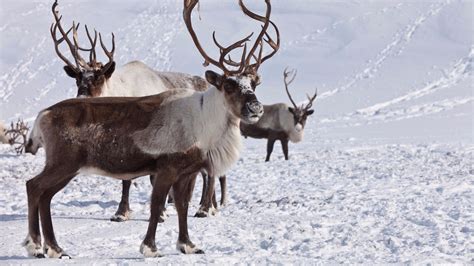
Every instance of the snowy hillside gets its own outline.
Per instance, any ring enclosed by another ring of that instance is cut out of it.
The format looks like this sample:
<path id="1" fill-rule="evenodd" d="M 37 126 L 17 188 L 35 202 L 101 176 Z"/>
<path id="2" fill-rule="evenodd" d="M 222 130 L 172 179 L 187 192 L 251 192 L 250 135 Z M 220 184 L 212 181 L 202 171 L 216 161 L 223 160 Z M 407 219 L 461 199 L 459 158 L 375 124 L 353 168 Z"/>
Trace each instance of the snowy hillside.
<path id="1" fill-rule="evenodd" d="M 105 177 L 78 176 L 52 200 L 52 213 L 58 242 L 72 256 L 75 263 L 159 262 L 168 264 L 215 263 L 403 263 L 474 263 L 474 90 L 473 69 L 474 47 L 473 0 L 404 1 L 400 0 L 373 1 L 359 0 L 333 1 L 298 0 L 285 1 L 273 0 L 272 19 L 280 29 L 282 41 L 280 51 L 260 68 L 263 81 L 256 94 L 263 103 L 289 102 L 284 90 L 282 72 L 286 66 L 299 69 L 292 88 L 295 101 L 302 101 L 318 87 L 319 96 L 314 104 L 315 114 L 308 118 L 304 142 L 290 145 L 290 161 L 284 161 L 279 144 L 275 148 L 271 162 L 265 164 L 266 141 L 245 139 L 245 149 L 238 163 L 228 174 L 229 202 L 214 218 L 189 218 L 190 238 L 205 251 L 206 255 L 181 255 L 174 248 L 178 230 L 176 212 L 169 206 L 170 218 L 157 229 L 157 246 L 166 257 L 144 260 L 138 250 L 148 225 L 150 185 L 147 178 L 138 179 L 130 191 L 134 219 L 124 223 L 113 223 L 108 220 L 117 207 L 121 191 L 121 182 Z M 1 0 L 0 5 L 0 120 L 8 122 L 20 117 L 32 122 L 39 111 L 59 101 L 76 95 L 75 81 L 64 74 L 62 61 L 57 58 L 49 32 L 52 1 Z M 115 56 L 118 66 L 138 59 L 157 69 L 203 75 L 202 59 L 193 44 L 182 21 L 182 0 L 128 1 L 59 0 L 65 26 L 75 20 L 97 28 L 110 41 L 110 32 L 115 32 L 117 49 Z M 41 171 L 45 154 L 17 156 L 9 146 L 0 144 L 0 182 L 4 197 L 0 198 L 0 264 L 39 262 L 28 258 L 20 243 L 27 234 L 27 210 L 25 182 Z M 241 14 L 236 1 L 202 0 L 200 8 L 201 20 L 196 19 L 194 25 L 207 50 L 216 52 L 210 34 L 215 29 L 220 40 L 241 38 L 258 27 Z M 201 184 L 199 178 L 189 215 L 197 210 Z M 248 1 L 248 6 L 261 13 L 264 7 L 263 1 Z M 40 262 L 47 264 L 56 261 L 47 259 Z"/>

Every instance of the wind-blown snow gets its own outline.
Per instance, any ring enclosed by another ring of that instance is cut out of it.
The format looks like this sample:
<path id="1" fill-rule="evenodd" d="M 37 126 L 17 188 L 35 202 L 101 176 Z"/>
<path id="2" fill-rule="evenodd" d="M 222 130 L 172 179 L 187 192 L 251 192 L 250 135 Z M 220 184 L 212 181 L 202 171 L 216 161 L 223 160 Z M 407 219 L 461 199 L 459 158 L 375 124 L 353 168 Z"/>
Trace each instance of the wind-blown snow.
<path id="1" fill-rule="evenodd" d="M 301 264 L 318 263 L 474 263 L 474 174 L 473 59 L 474 55 L 473 2 L 462 0 L 410 1 L 329 1 L 293 0 L 288 2 L 274 1 L 272 17 L 281 32 L 282 43 L 280 52 L 261 67 L 262 82 L 256 94 L 264 103 L 289 102 L 284 89 L 282 71 L 287 66 L 298 69 L 296 80 L 291 86 L 295 101 L 300 102 L 317 87 L 319 95 L 314 104 L 315 114 L 309 117 L 303 142 L 290 145 L 290 161 L 284 161 L 280 145 L 276 145 L 270 163 L 264 163 L 266 143 L 261 140 L 244 139 L 245 150 L 236 166 L 228 173 L 229 203 L 214 217 L 203 219 L 189 218 L 190 235 L 193 242 L 205 251 L 206 255 L 181 255 L 175 249 L 178 231 L 176 214 L 172 206 L 167 208 L 171 218 L 157 227 L 157 245 L 164 258 L 143 259 L 138 250 L 148 225 L 150 184 L 147 178 L 137 179 L 131 189 L 132 221 L 117 224 L 108 220 L 116 210 L 121 190 L 121 182 L 106 177 L 78 176 L 52 200 L 52 214 L 58 242 L 73 258 L 72 263 L 153 263 L 180 264 L 203 263 Z M 39 110 L 76 94 L 75 82 L 64 74 L 62 61 L 58 60 L 49 34 L 52 1 L 7 1 L 0 3 L 0 119 L 7 123 L 19 117 L 26 118 L 31 124 Z M 158 70 L 180 71 L 200 75 L 204 73 L 203 61 L 189 37 L 181 18 L 182 2 L 170 0 L 142 1 L 77 1 L 59 0 L 65 26 L 75 20 L 98 28 L 109 46 L 111 30 L 116 34 L 116 60 L 119 66 L 131 60 L 141 60 Z M 41 171 L 45 154 L 16 156 L 10 146 L 0 144 L 0 179 L 3 195 L 0 199 L 0 262 L 9 264 L 50 263 L 58 261 L 29 259 L 20 244 L 27 233 L 27 210 L 25 182 Z M 260 28 L 257 24 L 246 19 L 239 10 L 236 1 L 201 0 L 201 21 L 195 16 L 194 26 L 209 54 L 217 55 L 210 35 L 216 29 L 217 38 L 226 44 Z M 199 179 L 188 215 L 193 215 L 197 209 L 201 185 Z M 247 1 L 252 10 L 263 11 L 264 3 Z"/>

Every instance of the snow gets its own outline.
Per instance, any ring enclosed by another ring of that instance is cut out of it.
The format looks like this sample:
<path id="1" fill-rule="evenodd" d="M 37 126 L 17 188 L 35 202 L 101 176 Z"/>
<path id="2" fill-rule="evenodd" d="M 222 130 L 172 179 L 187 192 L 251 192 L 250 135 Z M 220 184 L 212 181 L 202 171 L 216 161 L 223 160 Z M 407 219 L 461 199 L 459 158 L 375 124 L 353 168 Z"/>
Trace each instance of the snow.
<path id="1" fill-rule="evenodd" d="M 280 145 L 276 145 L 270 162 L 264 163 L 266 141 L 246 139 L 241 158 L 228 174 L 228 203 L 213 218 L 188 218 L 191 241 L 207 253 L 203 255 L 182 255 L 175 248 L 178 232 L 176 211 L 168 205 L 169 218 L 157 228 L 157 247 L 163 258 L 144 259 L 138 249 L 148 226 L 150 185 L 148 178 L 137 179 L 131 189 L 132 220 L 122 223 L 109 222 L 120 200 L 121 182 L 106 177 L 78 176 L 52 200 L 52 213 L 58 243 L 73 259 L 67 263 L 88 264 L 162 263 L 167 264 L 218 264 L 451 263 L 471 264 L 474 260 L 474 154 L 473 79 L 472 68 L 474 53 L 473 2 L 465 0 L 409 1 L 364 1 L 360 0 L 332 1 L 297 0 L 286 3 L 274 0 L 272 18 L 280 28 L 282 39 L 281 51 L 261 67 L 262 82 L 256 94 L 264 103 L 289 102 L 283 87 L 283 70 L 286 66 L 299 69 L 292 88 L 295 101 L 301 101 L 317 87 L 319 94 L 314 104 L 315 113 L 307 121 L 304 142 L 290 145 L 290 161 L 284 161 Z M 66 76 L 56 55 L 49 34 L 51 0 L 23 1 L 5 0 L 0 5 L 0 119 L 7 123 L 19 117 L 26 118 L 31 124 L 39 110 L 76 94 L 74 81 Z M 159 70 L 172 70 L 203 75 L 202 59 L 192 43 L 181 19 L 182 2 L 170 0 L 142 1 L 62 1 L 59 7 L 67 24 L 75 20 L 96 27 L 110 40 L 109 32 L 114 31 L 117 45 L 116 57 L 118 65 L 138 59 Z M 0 145 L 0 186 L 4 196 L 0 198 L 0 264 L 65 263 L 54 259 L 30 259 L 21 244 L 27 233 L 27 210 L 25 181 L 42 171 L 45 154 L 17 156 L 9 145 Z M 201 20 L 195 19 L 194 25 L 206 49 L 215 55 L 211 34 L 215 28 L 219 40 L 235 39 L 259 28 L 239 13 L 235 1 L 202 0 Z M 199 178 L 188 215 L 193 216 L 198 209 L 201 184 Z M 247 1 L 252 10 L 263 11 L 264 3 Z"/>

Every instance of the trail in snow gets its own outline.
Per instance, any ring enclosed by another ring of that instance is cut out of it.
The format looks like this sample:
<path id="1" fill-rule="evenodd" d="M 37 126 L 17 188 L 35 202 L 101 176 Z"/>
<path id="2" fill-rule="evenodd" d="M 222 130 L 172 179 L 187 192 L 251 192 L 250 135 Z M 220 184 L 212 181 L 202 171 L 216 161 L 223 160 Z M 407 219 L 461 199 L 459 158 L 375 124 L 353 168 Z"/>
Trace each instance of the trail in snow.
<path id="1" fill-rule="evenodd" d="M 354 86 L 359 81 L 370 78 L 373 78 L 376 73 L 391 56 L 396 56 L 401 54 L 406 46 L 408 45 L 417 29 L 423 25 L 426 20 L 436 15 L 447 5 L 452 1 L 448 1 L 432 4 L 427 11 L 415 19 L 412 23 L 408 25 L 400 32 L 396 34 L 392 42 L 389 43 L 383 50 L 379 52 L 374 60 L 370 60 L 367 67 L 349 79 L 347 83 L 337 88 L 323 92 L 318 97 L 319 101 L 345 91 Z"/>
<path id="2" fill-rule="evenodd" d="M 393 105 L 414 100 L 431 94 L 443 89 L 452 88 L 453 86 L 466 79 L 472 79 L 472 65 L 474 57 L 474 48 L 471 48 L 468 56 L 461 59 L 450 69 L 442 71 L 444 76 L 429 83 L 422 88 L 413 90 L 403 95 L 387 101 L 375 104 L 366 108 L 362 108 L 350 113 L 332 118 L 327 118 L 321 119 L 321 123 L 331 123 L 343 121 L 355 121 L 345 126 L 356 125 L 364 122 L 372 123 L 375 121 L 382 122 L 386 122 L 405 119 L 427 115 L 444 111 L 450 110 L 458 106 L 470 103 L 474 97 L 457 97 L 421 104 L 395 108 L 389 108 Z"/>

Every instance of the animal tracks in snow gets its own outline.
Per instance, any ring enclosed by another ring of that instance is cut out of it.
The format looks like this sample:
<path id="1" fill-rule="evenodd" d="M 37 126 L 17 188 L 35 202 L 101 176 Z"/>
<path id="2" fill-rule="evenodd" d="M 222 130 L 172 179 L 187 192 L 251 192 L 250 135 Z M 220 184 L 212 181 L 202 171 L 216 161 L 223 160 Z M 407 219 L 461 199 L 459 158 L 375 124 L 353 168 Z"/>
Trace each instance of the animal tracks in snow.
<path id="1" fill-rule="evenodd" d="M 432 4 L 428 10 L 417 18 L 394 36 L 393 40 L 385 47 L 381 50 L 373 60 L 370 60 L 367 66 L 349 79 L 345 84 L 337 88 L 322 93 L 317 97 L 320 100 L 330 97 L 347 90 L 355 85 L 359 81 L 373 77 L 380 69 L 388 58 L 399 55 L 403 52 L 404 49 L 411 40 L 417 29 L 428 19 L 438 14 L 442 9 L 444 7 L 452 1 L 444 1 L 446 2 Z"/>
<path id="2" fill-rule="evenodd" d="M 326 118 L 321 120 L 322 123 L 329 123 L 359 119 L 369 124 L 378 121 L 386 121 L 400 120 L 427 115 L 449 110 L 461 105 L 467 104 L 473 101 L 474 97 L 455 97 L 438 101 L 412 105 L 404 107 L 390 108 L 392 106 L 402 103 L 411 101 L 434 93 L 440 90 L 450 88 L 462 81 L 468 78 L 472 78 L 472 67 L 474 56 L 474 48 L 471 48 L 468 56 L 459 60 L 454 65 L 452 68 L 443 71 L 443 76 L 427 84 L 422 88 L 413 90 L 403 95 L 390 100 L 372 105 L 368 107 L 362 108 L 351 113 L 334 118 Z M 361 124 L 359 120 L 356 124 Z"/>

